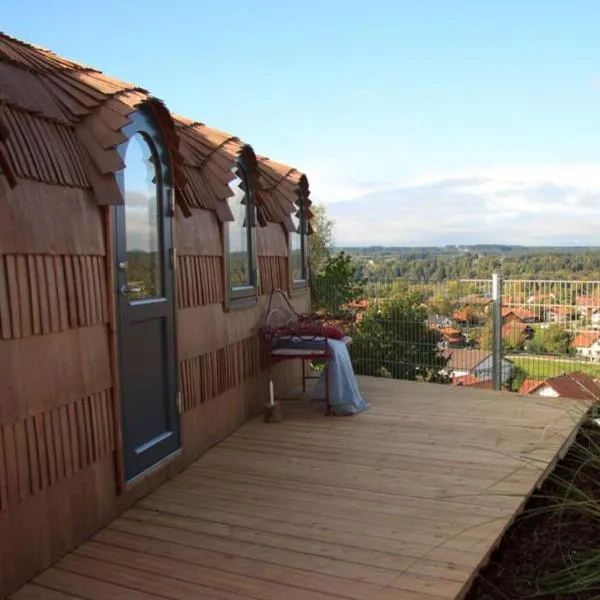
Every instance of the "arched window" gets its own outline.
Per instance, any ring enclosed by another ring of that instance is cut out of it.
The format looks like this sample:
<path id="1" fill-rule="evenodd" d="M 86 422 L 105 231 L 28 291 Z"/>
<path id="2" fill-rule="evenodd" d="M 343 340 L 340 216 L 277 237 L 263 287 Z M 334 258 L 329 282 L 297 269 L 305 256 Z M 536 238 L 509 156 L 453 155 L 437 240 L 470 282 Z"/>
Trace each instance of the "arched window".
<path id="1" fill-rule="evenodd" d="M 249 182 L 245 168 L 241 160 L 236 167 L 236 178 L 231 185 L 233 193 L 229 200 L 229 204 L 234 220 L 228 223 L 227 234 L 227 261 L 229 294 L 229 298 L 243 298 L 255 296 L 257 279 L 256 273 L 255 242 L 256 210 L 253 190 Z"/>
<path id="2" fill-rule="evenodd" d="M 133 299 L 157 298 L 164 296 L 164 267 L 162 259 L 165 253 L 162 232 L 163 228 L 162 191 L 162 173 L 157 169 L 158 155 L 154 142 L 147 133 L 138 131 L 129 138 L 125 153 L 124 191 L 125 245 L 127 250 L 128 298 Z"/>
<path id="3" fill-rule="evenodd" d="M 160 131 L 148 111 L 143 108 L 129 115 L 129 123 L 121 130 L 127 139 L 119 145 L 118 151 L 125 165 L 124 169 L 116 174 L 123 197 L 123 204 L 116 212 L 116 249 L 119 255 L 117 273 L 121 299 L 128 302 L 145 301 L 172 296 L 172 247 L 171 220 L 174 210 L 169 156 Z"/>
<path id="4" fill-rule="evenodd" d="M 292 279 L 292 283 L 296 285 L 305 285 L 308 280 L 308 229 L 307 218 L 304 199 L 300 196 L 296 204 L 297 211 L 291 215 L 295 231 L 290 233 L 290 267 Z"/>

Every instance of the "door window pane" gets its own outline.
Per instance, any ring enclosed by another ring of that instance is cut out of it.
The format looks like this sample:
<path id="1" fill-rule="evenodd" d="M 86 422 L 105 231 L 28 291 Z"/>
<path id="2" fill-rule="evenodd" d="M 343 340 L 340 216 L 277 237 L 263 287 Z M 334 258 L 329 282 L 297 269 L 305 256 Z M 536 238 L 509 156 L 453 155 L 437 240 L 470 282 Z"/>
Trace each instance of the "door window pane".
<path id="1" fill-rule="evenodd" d="M 149 143 L 142 134 L 136 133 L 129 141 L 125 157 L 126 168 L 124 174 L 125 218 L 125 230 L 127 258 L 126 277 L 127 282 L 126 295 L 130 300 L 163 297 L 163 284 L 161 234 L 162 217 L 160 208 L 159 179 L 156 172 L 153 156 Z"/>

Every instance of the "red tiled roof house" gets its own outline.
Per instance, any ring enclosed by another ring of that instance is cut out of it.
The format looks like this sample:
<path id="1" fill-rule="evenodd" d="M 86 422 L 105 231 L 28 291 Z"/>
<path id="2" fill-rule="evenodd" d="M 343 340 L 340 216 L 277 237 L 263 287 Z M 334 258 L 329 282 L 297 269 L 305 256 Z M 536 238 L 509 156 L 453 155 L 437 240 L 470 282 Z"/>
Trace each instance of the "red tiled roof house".
<path id="1" fill-rule="evenodd" d="M 600 357 L 600 331 L 586 331 L 576 334 L 571 343 L 571 347 L 575 349 L 578 354 L 593 361 L 597 361 Z"/>
<path id="2" fill-rule="evenodd" d="M 519 394 L 528 394 L 532 393 L 538 389 L 544 384 L 544 380 L 534 379 L 525 379 L 521 385 L 518 391 Z"/>
<path id="3" fill-rule="evenodd" d="M 600 298 L 596 295 L 587 295 L 585 296 L 577 296 L 575 302 L 577 309 L 579 314 L 584 317 L 591 317 L 594 312 L 600 310 Z"/>
<path id="4" fill-rule="evenodd" d="M 503 323 L 517 322 L 526 323 L 532 323 L 538 321 L 539 319 L 535 312 L 522 307 L 504 307 L 502 310 L 502 317 Z"/>
<path id="5" fill-rule="evenodd" d="M 550 378 L 546 380 L 539 385 L 532 387 L 526 392 L 522 392 L 544 397 L 577 399 L 580 400 L 600 400 L 600 387 L 597 382 L 593 378 L 586 374 L 581 372 L 573 372 Z"/>

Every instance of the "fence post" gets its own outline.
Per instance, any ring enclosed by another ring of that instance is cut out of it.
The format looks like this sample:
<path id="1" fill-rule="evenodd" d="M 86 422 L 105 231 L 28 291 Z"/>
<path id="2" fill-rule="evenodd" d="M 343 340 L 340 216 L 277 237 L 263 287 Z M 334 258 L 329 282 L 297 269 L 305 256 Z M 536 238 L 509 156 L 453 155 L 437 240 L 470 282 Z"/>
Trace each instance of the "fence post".
<path id="1" fill-rule="evenodd" d="M 492 308 L 492 373 L 493 385 L 495 390 L 500 390 L 502 385 L 502 280 L 500 274 L 494 273 L 492 276 L 492 297 L 493 301 Z"/>

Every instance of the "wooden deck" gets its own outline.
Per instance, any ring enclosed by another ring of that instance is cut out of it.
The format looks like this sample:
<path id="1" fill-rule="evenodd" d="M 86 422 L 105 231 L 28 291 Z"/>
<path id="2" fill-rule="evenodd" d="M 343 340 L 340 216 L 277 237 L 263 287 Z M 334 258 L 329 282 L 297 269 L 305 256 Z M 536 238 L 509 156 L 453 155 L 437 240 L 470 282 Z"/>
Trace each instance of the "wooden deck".
<path id="1" fill-rule="evenodd" d="M 525 397 L 478 390 L 376 379 L 360 378 L 361 389 L 373 408 L 360 416 L 345 418 L 325 417 L 297 401 L 284 404 L 285 422 L 269 425 L 255 419 L 205 455 L 180 476 L 160 488 L 13 596 L 14 600 L 119 599 L 324 600 L 338 598 L 361 600 L 435 600 L 460 598 L 494 546 L 535 487 L 569 443 L 586 408 L 571 401 Z"/>

